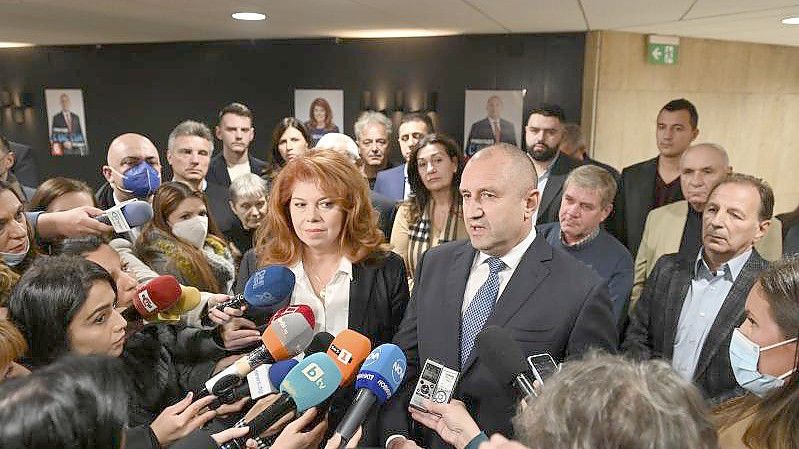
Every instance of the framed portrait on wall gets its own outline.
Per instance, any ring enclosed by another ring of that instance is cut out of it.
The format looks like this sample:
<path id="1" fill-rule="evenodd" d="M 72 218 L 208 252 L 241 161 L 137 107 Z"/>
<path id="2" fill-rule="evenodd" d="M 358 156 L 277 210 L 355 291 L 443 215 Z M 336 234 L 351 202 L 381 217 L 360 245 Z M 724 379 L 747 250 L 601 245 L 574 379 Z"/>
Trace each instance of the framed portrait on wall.
<path id="1" fill-rule="evenodd" d="M 49 129 L 50 152 L 52 156 L 61 156 L 68 155 L 85 156 L 89 155 L 83 96 L 81 89 L 45 89 L 45 98 Z"/>
<path id="2" fill-rule="evenodd" d="M 468 158 L 484 147 L 501 142 L 519 146 L 521 141 L 522 123 L 524 94 L 522 90 L 465 90 L 464 131 L 464 154 Z"/>
<path id="3" fill-rule="evenodd" d="M 343 113 L 344 91 L 337 89 L 295 89 L 295 117 L 304 123 L 311 136 L 310 146 L 314 146 L 323 135 L 333 132 L 341 132 L 344 121 Z"/>

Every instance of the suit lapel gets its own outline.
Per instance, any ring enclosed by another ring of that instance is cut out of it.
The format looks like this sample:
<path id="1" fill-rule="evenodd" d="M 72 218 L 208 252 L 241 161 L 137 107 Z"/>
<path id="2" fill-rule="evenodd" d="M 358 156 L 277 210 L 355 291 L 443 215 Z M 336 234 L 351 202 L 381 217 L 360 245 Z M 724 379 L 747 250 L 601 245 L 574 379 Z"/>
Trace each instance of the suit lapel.
<path id="1" fill-rule="evenodd" d="M 664 321 L 664 343 L 663 354 L 666 359 L 671 359 L 673 356 L 674 343 L 681 311 L 687 294 L 691 285 L 692 275 L 691 262 L 686 260 L 677 260 L 675 271 L 669 282 L 667 294 L 665 299 L 666 303 Z"/>
<path id="2" fill-rule="evenodd" d="M 557 175 L 554 173 L 554 165 L 553 167 L 541 198 L 541 203 L 539 206 L 539 211 L 538 216 L 540 216 L 547 210 L 554 199 L 561 190 L 566 177 L 565 175 Z"/>
<path id="3" fill-rule="evenodd" d="M 375 269 L 362 263 L 352 265 L 353 275 L 353 279 L 350 284 L 350 296 L 348 318 L 348 327 L 355 330 L 363 330 L 366 315 L 369 310 L 369 300 L 371 296 L 371 289 L 374 282 L 375 274 Z"/>
<path id="4" fill-rule="evenodd" d="M 499 298 L 492 314 L 484 326 L 495 325 L 504 327 L 518 311 L 535 293 L 541 282 L 549 275 L 550 271 L 545 262 L 552 259 L 552 249 L 546 241 L 543 235 L 539 233 L 523 256 L 520 262 Z M 463 374 L 471 367 L 476 358 L 476 350 L 473 349 L 464 366 Z"/>
<path id="5" fill-rule="evenodd" d="M 654 158 L 641 169 L 639 179 L 634 180 L 634 186 L 626 191 L 630 192 L 631 200 L 628 210 L 635 211 L 639 211 L 639 214 L 643 214 L 641 224 L 645 221 L 646 216 L 650 210 L 655 198 L 655 181 L 657 174 L 657 158 Z M 636 223 L 639 220 L 635 219 Z"/>

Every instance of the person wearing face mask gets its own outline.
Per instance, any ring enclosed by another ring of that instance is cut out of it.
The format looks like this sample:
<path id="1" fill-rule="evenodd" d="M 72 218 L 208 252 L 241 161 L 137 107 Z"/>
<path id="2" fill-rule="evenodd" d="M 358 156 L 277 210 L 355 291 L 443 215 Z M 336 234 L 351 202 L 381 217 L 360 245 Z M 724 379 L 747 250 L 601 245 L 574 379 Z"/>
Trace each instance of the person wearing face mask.
<path id="1" fill-rule="evenodd" d="M 178 182 L 166 182 L 158 189 L 153 198 L 154 218 L 143 226 L 142 232 L 135 245 L 135 253 L 142 261 L 159 274 L 169 274 L 175 276 L 181 284 L 193 286 L 202 291 L 231 294 L 235 274 L 235 269 L 233 259 L 227 244 L 208 213 L 207 201 L 204 194 Z"/>
<path id="2" fill-rule="evenodd" d="M 719 442 L 721 448 L 762 449 L 785 449 L 797 447 L 796 419 L 799 414 L 799 385 L 797 340 L 799 336 L 799 259 L 794 258 L 778 262 L 762 273 L 746 300 L 746 319 L 734 332 L 729 349 L 732 370 L 739 385 L 747 391 L 745 395 L 723 403 L 714 410 L 719 432 Z"/>
<path id="3" fill-rule="evenodd" d="M 145 136 L 133 133 L 127 133 L 119 136 L 113 140 L 109 146 L 107 154 L 107 164 L 102 167 L 102 173 L 107 182 L 96 192 L 97 206 L 104 210 L 125 201 L 136 198 L 145 200 L 149 199 L 161 183 L 161 162 L 155 145 Z"/>
<path id="4" fill-rule="evenodd" d="M 29 223 L 24 212 L 24 205 L 21 197 L 7 183 L 0 181 L 0 263 L 10 268 L 14 272 L 21 275 L 37 256 L 38 252 Z"/>

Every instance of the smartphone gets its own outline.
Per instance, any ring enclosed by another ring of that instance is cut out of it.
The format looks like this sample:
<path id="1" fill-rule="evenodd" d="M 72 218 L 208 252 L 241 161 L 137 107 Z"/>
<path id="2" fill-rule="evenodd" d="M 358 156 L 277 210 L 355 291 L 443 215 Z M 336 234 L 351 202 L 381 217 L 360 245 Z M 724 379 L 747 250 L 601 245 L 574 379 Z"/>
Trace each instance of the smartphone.
<path id="1" fill-rule="evenodd" d="M 559 369 L 551 355 L 547 353 L 543 353 L 530 356 L 527 359 L 529 365 L 533 374 L 538 382 L 543 385 L 546 379 L 559 370 Z"/>

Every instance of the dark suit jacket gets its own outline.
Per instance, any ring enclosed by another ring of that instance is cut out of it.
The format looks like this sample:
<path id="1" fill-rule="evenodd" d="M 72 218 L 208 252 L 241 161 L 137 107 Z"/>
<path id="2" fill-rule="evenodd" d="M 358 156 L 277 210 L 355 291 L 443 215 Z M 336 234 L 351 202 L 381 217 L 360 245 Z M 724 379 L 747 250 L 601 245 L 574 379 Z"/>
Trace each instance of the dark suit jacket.
<path id="1" fill-rule="evenodd" d="M 661 256 L 647 280 L 643 292 L 634 309 L 622 346 L 623 351 L 639 359 L 672 359 L 674 345 L 680 314 L 694 274 L 694 260 L 688 260 L 674 253 Z M 754 250 L 739 274 L 725 300 L 710 330 L 700 355 L 700 359 L 694 375 L 694 382 L 708 399 L 727 395 L 738 387 L 731 368 L 729 350 L 733 329 L 743 323 L 746 298 L 758 275 L 769 264 Z"/>
<path id="2" fill-rule="evenodd" d="M 97 203 L 97 207 L 100 209 L 105 210 L 116 205 L 113 196 L 114 190 L 107 181 L 95 192 L 95 199 Z"/>
<path id="3" fill-rule="evenodd" d="M 563 191 L 563 185 L 570 171 L 582 165 L 580 161 L 573 159 L 566 155 L 561 153 L 550 169 L 549 177 L 544 190 L 541 194 L 536 224 L 541 224 L 559 221 L 559 213 Z"/>
<path id="4" fill-rule="evenodd" d="M 233 226 L 240 225 L 238 220 L 231 209 L 229 203 L 229 190 L 217 184 L 207 182 L 205 193 L 207 197 L 209 205 L 209 213 L 210 213 L 221 232 L 227 235 L 232 230 Z"/>
<path id="5" fill-rule="evenodd" d="M 619 182 L 613 210 L 607 222 L 607 229 L 623 244 L 629 249 L 631 254 L 636 257 L 642 237 L 647 215 L 654 208 L 655 196 L 655 185 L 657 174 L 657 157 L 650 159 L 630 166 L 623 169 Z M 681 192 L 675 201 L 684 199 Z"/>
<path id="6" fill-rule="evenodd" d="M 216 155 L 212 157 L 209 166 L 208 172 L 206 175 L 206 180 L 210 183 L 214 183 L 228 189 L 231 183 L 230 176 L 228 172 L 226 163 L 221 149 Z M 256 158 L 251 155 L 248 155 L 251 172 L 260 176 L 268 166 L 266 162 Z"/>
<path id="7" fill-rule="evenodd" d="M 373 191 L 378 193 L 393 201 L 400 201 L 404 200 L 405 191 L 405 168 L 406 164 L 402 164 L 395 167 L 378 172 Z"/>
<path id="8" fill-rule="evenodd" d="M 378 212 L 379 216 L 378 225 L 385 237 L 385 241 L 390 241 L 391 233 L 393 226 L 394 218 L 396 214 L 397 206 L 396 202 L 374 191 L 370 191 L 370 200 L 374 209 Z"/>
<path id="9" fill-rule="evenodd" d="M 614 178 L 618 182 L 620 178 L 620 173 L 613 167 L 609 165 L 599 161 L 593 159 L 586 155 L 583 161 L 584 164 L 593 165 L 600 167 L 608 171 Z"/>
<path id="10" fill-rule="evenodd" d="M 484 147 L 496 142 L 489 118 L 485 118 L 472 124 L 466 143 L 465 153 L 468 158 Z M 508 143 L 514 145 L 518 145 L 513 123 L 500 118 L 500 142 Z"/>
<path id="11" fill-rule="evenodd" d="M 399 327 L 408 304 L 409 296 L 404 260 L 394 252 L 381 253 L 378 257 L 353 264 L 353 279 L 350 285 L 350 297 L 348 327 L 369 338 L 373 348 L 381 344 L 391 342 Z M 350 386 L 335 393 L 330 412 L 330 431 L 334 430 L 352 402 L 355 392 L 354 386 Z M 236 285 L 236 292 L 242 292 L 247 280 L 257 269 L 255 250 L 250 250 L 243 256 Z M 377 413 L 372 413 L 363 426 L 364 436 L 359 445 L 374 447 L 380 445 Z M 276 310 L 288 304 L 284 303 L 272 309 L 262 312 L 262 316 L 251 316 L 257 323 L 261 323 Z"/>
<path id="12" fill-rule="evenodd" d="M 84 137 L 79 117 L 75 113 L 70 111 L 70 127 L 67 126 L 67 122 L 62 111 L 55 115 L 54 114 L 52 123 L 53 131 L 51 138 L 52 141 L 61 142 L 68 140 L 74 142 L 84 142 Z M 71 132 L 65 131 L 71 127 Z M 59 131 L 55 129 L 59 127 Z"/>
<path id="13" fill-rule="evenodd" d="M 38 172 L 34 155 L 30 146 L 15 142 L 10 142 L 11 151 L 15 154 L 15 163 L 11 170 L 17 178 L 20 184 L 34 188 L 38 187 L 39 183 Z"/>
<path id="14" fill-rule="evenodd" d="M 525 253 L 485 325 L 497 325 L 507 329 L 520 346 L 524 354 L 530 355 L 547 352 L 559 361 L 582 354 L 591 346 L 614 352 L 618 342 L 616 326 L 605 282 L 593 271 L 572 257 L 548 245 L 543 236 L 539 234 Z M 461 310 L 467 282 L 476 252 L 468 240 L 441 244 L 427 251 L 418 263 L 413 294 L 395 342 L 407 355 L 408 368 L 403 385 L 398 392 L 384 407 L 383 440 L 394 434 L 409 435 L 408 403 L 417 381 L 421 364 L 430 357 L 456 370 L 460 366 L 460 347 L 459 338 L 462 316 Z M 512 390 L 495 378 L 473 350 L 462 371 L 454 396 L 464 401 L 471 415 L 488 435 L 498 431 L 512 437 L 511 417 L 515 414 L 516 401 Z M 438 449 L 446 446 L 436 435 L 421 447 Z"/>

